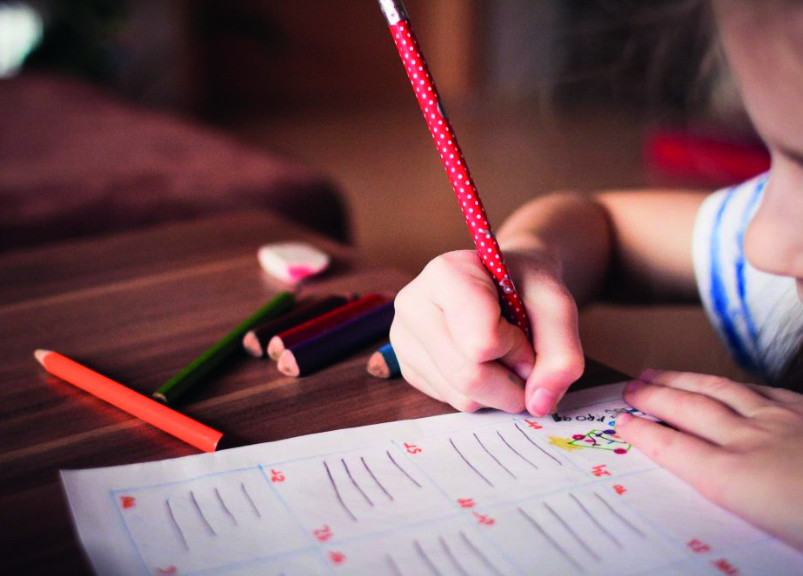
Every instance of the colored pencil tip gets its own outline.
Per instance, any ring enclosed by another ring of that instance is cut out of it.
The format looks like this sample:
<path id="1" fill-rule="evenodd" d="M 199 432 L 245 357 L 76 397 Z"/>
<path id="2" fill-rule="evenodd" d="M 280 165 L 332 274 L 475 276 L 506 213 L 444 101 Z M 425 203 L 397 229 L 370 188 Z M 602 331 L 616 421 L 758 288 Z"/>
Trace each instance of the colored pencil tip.
<path id="1" fill-rule="evenodd" d="M 166 405 L 168 404 L 167 398 L 164 394 L 157 392 L 152 395 L 152 398 Z"/>
<path id="2" fill-rule="evenodd" d="M 367 372 L 371 375 L 378 378 L 387 379 L 390 377 L 390 371 L 383 355 L 379 352 L 375 352 L 369 359 L 367 366 Z"/>
<path id="3" fill-rule="evenodd" d="M 274 336 L 269 342 L 266 350 L 269 357 L 277 362 L 285 348 L 283 343 L 281 339 L 276 336 Z"/>
<path id="4" fill-rule="evenodd" d="M 285 350 L 280 356 L 277 362 L 277 366 L 280 372 L 291 377 L 298 377 L 300 374 L 300 369 L 293 353 L 289 350 Z"/>
<path id="5" fill-rule="evenodd" d="M 40 364 L 44 365 L 44 361 L 45 357 L 51 353 L 51 350 L 37 349 L 34 353 L 34 355 L 36 359 Z"/>
<path id="6" fill-rule="evenodd" d="M 259 339 L 253 331 L 249 331 L 244 337 L 242 343 L 244 348 L 249 355 L 259 358 L 264 355 L 264 351 L 259 341 Z"/>

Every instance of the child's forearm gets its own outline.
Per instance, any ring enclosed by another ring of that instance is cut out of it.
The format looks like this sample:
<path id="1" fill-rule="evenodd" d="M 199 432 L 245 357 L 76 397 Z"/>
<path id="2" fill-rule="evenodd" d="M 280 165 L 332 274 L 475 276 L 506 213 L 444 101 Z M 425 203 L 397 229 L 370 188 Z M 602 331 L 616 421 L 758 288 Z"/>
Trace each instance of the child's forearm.
<path id="1" fill-rule="evenodd" d="M 541 197 L 526 204 L 513 213 L 501 227 L 498 237 L 500 245 L 505 252 L 533 249 L 546 251 L 559 262 L 562 279 L 580 305 L 595 298 L 604 286 L 611 260 L 611 230 L 605 209 L 589 195 L 574 193 L 557 193 Z"/>
<path id="2" fill-rule="evenodd" d="M 633 191 L 595 194 L 557 193 L 538 198 L 519 209 L 504 223 L 499 234 L 500 245 L 507 251 L 543 247 L 560 262 L 563 280 L 580 305 L 600 296 L 607 287 L 613 287 L 618 297 L 636 300 L 688 300 L 696 298 L 691 248 L 694 219 L 704 195 L 696 192 L 654 191 Z"/>

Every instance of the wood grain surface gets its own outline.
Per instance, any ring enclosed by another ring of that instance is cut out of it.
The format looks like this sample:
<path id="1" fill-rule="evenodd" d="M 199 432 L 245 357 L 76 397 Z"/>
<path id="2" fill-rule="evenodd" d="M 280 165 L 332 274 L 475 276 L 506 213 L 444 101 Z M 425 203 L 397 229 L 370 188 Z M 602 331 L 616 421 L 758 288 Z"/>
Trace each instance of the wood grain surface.
<path id="1" fill-rule="evenodd" d="M 196 454 L 197 450 L 45 373 L 32 356 L 36 348 L 53 349 L 136 390 L 148 395 L 279 291 L 289 288 L 268 277 L 259 267 L 255 252 L 264 242 L 307 241 L 334 256 L 330 272 L 300 287 L 299 295 L 350 292 L 398 291 L 410 278 L 406 274 L 362 261 L 352 250 L 261 212 L 162 227 L 105 238 L 0 255 L 0 383 L 0 541 L 6 551 L 0 559 L 0 574 L 81 574 L 90 572 L 71 525 L 67 502 L 59 481 L 59 470 L 125 464 Z M 272 362 L 237 354 L 176 408 L 242 443 L 251 444 L 330 430 L 447 413 L 453 410 L 419 393 L 402 381 L 379 380 L 366 375 L 365 364 L 380 342 L 310 376 L 298 379 L 283 376 Z M 622 375 L 591 361 L 581 387 L 620 380 Z"/>

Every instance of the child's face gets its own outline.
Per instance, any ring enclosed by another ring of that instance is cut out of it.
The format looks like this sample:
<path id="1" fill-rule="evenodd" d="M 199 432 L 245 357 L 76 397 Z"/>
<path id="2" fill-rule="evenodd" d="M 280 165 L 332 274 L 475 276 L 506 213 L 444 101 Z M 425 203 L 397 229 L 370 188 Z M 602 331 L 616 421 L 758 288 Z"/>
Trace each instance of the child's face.
<path id="1" fill-rule="evenodd" d="M 803 301 L 803 0 L 714 0 L 721 35 L 729 61 L 739 83 L 749 113 L 757 129 L 771 151 L 773 160 L 770 177 L 762 204 L 746 233 L 745 249 L 748 260 L 755 266 L 768 272 L 797 278 L 798 293 Z"/>

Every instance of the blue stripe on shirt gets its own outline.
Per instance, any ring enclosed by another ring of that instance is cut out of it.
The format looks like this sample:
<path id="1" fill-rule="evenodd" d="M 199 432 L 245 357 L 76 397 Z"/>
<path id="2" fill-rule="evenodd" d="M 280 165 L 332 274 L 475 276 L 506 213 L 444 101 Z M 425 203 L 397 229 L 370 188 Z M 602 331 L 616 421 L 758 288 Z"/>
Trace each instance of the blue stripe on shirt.
<path id="1" fill-rule="evenodd" d="M 757 184 L 742 217 L 737 235 L 737 247 L 738 251 L 735 263 L 735 269 L 738 295 L 740 303 L 740 309 L 743 317 L 754 349 L 758 349 L 758 333 L 747 303 L 747 285 L 745 273 L 746 265 L 744 250 L 744 236 L 752 216 L 764 190 L 768 177 L 764 177 Z M 760 358 L 754 358 L 753 363 L 763 364 Z M 761 373 L 764 374 L 764 366 L 760 365 Z"/>
<path id="2" fill-rule="evenodd" d="M 726 285 L 722 278 L 723 270 L 720 251 L 721 240 L 720 235 L 725 212 L 733 195 L 733 188 L 725 194 L 716 216 L 711 236 L 710 247 L 710 259 L 711 299 L 713 308 L 718 318 L 727 344 L 738 362 L 747 369 L 755 371 L 755 367 L 752 358 L 742 342 L 729 311 L 729 303 Z"/>

